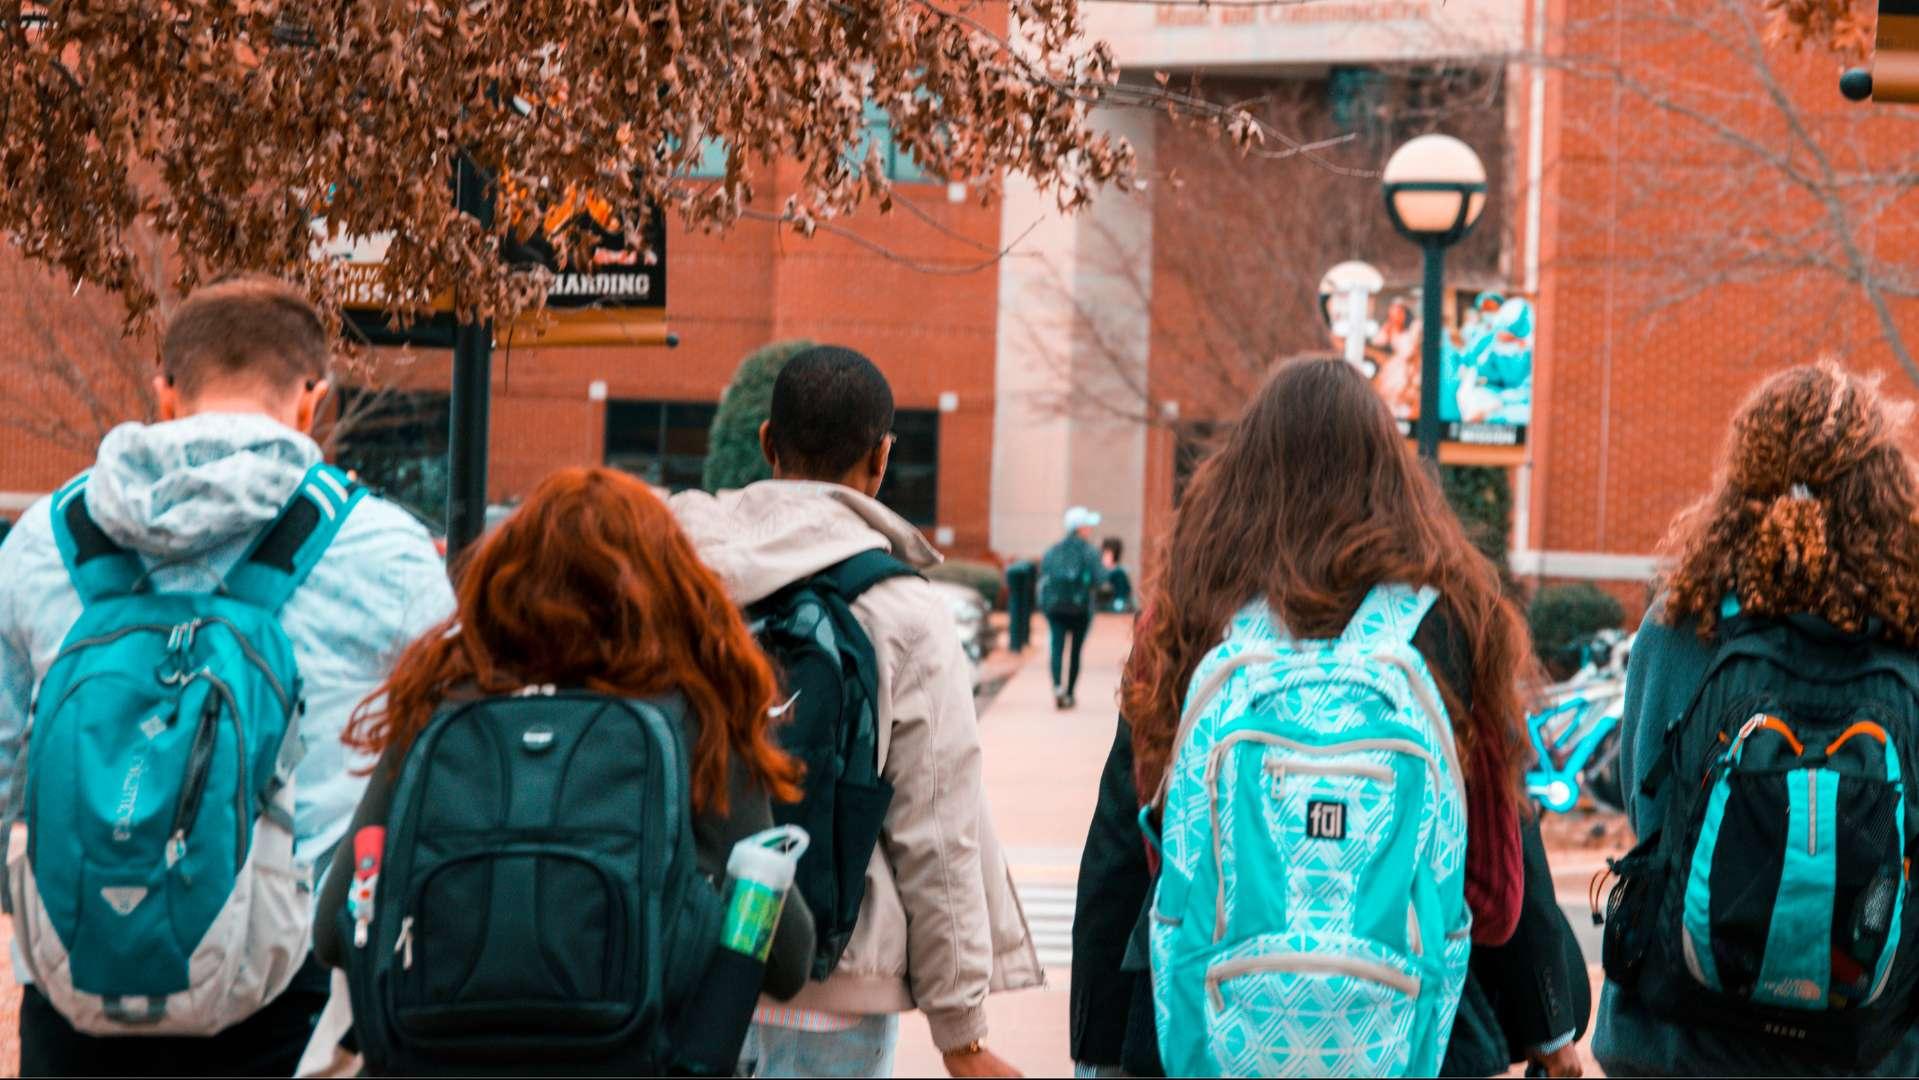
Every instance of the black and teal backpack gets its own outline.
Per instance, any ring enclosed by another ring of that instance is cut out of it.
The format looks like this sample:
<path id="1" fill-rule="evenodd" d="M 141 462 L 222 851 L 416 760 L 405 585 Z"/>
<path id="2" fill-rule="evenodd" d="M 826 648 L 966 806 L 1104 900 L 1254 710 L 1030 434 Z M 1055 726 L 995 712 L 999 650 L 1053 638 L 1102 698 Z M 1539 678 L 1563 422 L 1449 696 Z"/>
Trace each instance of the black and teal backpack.
<path id="1" fill-rule="evenodd" d="M 894 793 L 881 774 L 877 757 L 878 663 L 871 641 L 850 606 L 868 590 L 886 580 L 918 573 L 880 549 L 872 549 L 795 583 L 750 606 L 747 612 L 753 633 L 778 670 L 787 703 L 775 733 L 783 748 L 805 766 L 804 795 L 798 804 L 774 803 L 775 822 L 803 827 L 813 840 L 800 861 L 796 883 L 815 919 L 816 945 L 812 977 L 822 981 L 833 972 L 853 934 L 865 892 L 865 877 Z"/>
<path id="2" fill-rule="evenodd" d="M 1663 822 L 1614 868 L 1620 879 L 1610 895 L 1603 958 L 1608 977 L 1654 1012 L 1725 1030 L 1794 1058 L 1817 1060 L 1841 1069 L 1869 1069 L 1899 1043 L 1911 1026 L 1919 968 L 1919 912 L 1910 895 L 1910 857 L 1918 824 L 1912 781 L 1919 751 L 1919 656 L 1861 635 L 1843 634 L 1810 615 L 1779 619 L 1732 618 L 1722 627 L 1704 680 L 1684 716 L 1674 717 L 1644 793 L 1663 798 Z"/>

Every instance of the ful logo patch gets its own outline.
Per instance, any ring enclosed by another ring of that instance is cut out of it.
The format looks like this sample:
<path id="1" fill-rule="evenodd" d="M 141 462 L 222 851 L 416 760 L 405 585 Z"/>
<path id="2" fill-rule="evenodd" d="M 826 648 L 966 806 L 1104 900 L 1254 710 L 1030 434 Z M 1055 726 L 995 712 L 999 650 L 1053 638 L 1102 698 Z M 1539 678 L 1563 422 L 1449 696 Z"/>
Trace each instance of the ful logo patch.
<path id="1" fill-rule="evenodd" d="M 1346 838 L 1346 806 L 1342 802 L 1313 800 L 1307 803 L 1306 830 L 1308 838 L 1342 841 Z"/>

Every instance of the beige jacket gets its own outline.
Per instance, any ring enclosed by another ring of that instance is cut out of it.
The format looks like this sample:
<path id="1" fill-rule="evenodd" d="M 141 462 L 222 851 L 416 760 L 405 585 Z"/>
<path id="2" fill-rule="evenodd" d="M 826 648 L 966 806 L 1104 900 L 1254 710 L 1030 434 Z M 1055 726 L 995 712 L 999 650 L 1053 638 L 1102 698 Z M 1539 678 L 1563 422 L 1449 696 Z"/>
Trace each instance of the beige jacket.
<path id="1" fill-rule="evenodd" d="M 940 1050 L 956 1049 L 986 1035 L 984 1000 L 988 992 L 1041 986 L 1043 973 L 986 805 L 970 674 L 946 600 L 923 580 L 902 577 L 877 585 L 856 602 L 853 611 L 870 636 L 879 660 L 879 755 L 882 772 L 896 792 L 868 872 L 866 894 L 853 938 L 833 976 L 809 985 L 789 1005 L 857 1015 L 922 1010 Z M 694 491 L 673 497 L 670 504 L 704 559 L 719 575 L 736 603 L 747 605 L 864 550 L 885 549 L 916 568 L 936 564 L 941 557 L 912 526 L 877 501 L 838 485 L 790 481 L 766 481 L 715 497 Z"/>

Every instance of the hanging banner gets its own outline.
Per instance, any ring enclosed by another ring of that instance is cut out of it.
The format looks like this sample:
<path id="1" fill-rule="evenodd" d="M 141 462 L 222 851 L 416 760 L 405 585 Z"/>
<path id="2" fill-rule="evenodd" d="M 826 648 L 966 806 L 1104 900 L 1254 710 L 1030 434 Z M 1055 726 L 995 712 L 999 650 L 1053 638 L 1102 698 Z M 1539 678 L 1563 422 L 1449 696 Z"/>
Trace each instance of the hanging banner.
<path id="1" fill-rule="evenodd" d="M 1441 460 L 1453 464 L 1507 465 L 1523 463 L 1533 404 L 1535 313 L 1531 300 L 1488 291 L 1473 295 L 1459 294 L 1447 297 L 1455 311 L 1464 308 L 1463 316 L 1443 330 L 1440 366 Z M 1361 368 L 1390 407 L 1403 433 L 1412 437 L 1421 406 L 1422 338 L 1418 293 L 1387 291 L 1376 309 L 1381 312 L 1365 348 Z M 1329 317 L 1334 345 L 1343 348 L 1346 319 Z"/>
<path id="2" fill-rule="evenodd" d="M 655 208 L 644 230 L 646 248 L 630 248 L 608 204 L 590 195 L 584 199 L 569 198 L 502 242 L 502 256 L 515 268 L 542 268 L 553 274 L 544 311 L 527 314 L 496 335 L 503 346 L 544 347 L 593 346 L 656 346 L 666 344 L 666 232 L 662 215 Z M 436 300 L 433 313 L 402 328 L 388 313 L 380 272 L 394 233 L 316 242 L 315 256 L 341 263 L 345 278 L 346 310 L 351 332 L 372 344 L 451 348 L 454 329 L 450 298 Z M 549 239 L 568 219 L 594 236 L 595 245 L 585 266 L 563 261 Z M 316 231 L 325 235 L 324 219 L 315 222 Z"/>

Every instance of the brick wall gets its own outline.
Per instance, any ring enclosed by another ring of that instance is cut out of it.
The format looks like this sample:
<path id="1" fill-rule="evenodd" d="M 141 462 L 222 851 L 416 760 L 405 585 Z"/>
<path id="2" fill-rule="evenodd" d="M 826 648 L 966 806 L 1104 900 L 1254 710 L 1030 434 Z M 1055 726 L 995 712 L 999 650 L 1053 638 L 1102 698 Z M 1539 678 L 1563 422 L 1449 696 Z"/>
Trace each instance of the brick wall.
<path id="1" fill-rule="evenodd" d="M 942 393 L 956 395 L 957 409 L 941 416 L 938 524 L 953 528 L 952 554 L 982 557 L 987 551 L 998 276 L 988 257 L 999 240 L 999 210 L 980 207 L 976 191 L 954 204 L 944 185 L 901 185 L 895 198 L 918 203 L 929 221 L 900 210 L 884 216 L 869 208 L 836 224 L 888 252 L 825 232 L 808 239 L 763 223 L 744 222 L 723 236 L 676 228 L 668 240 L 668 323 L 683 341 L 679 348 L 495 349 L 488 494 L 498 501 L 522 494 L 553 468 L 603 460 L 606 406 L 589 398 L 591 383 L 605 381 L 608 397 L 715 403 L 741 357 L 769 341 L 798 336 L 847 345 L 870 355 L 889 376 L 900 408 L 938 409 Z M 49 279 L 32 294 L 0 300 L 0 390 L 7 415 L 31 419 L 48 412 L 73 414 L 79 426 L 90 421 L 65 385 L 26 374 L 21 303 L 56 313 L 50 321 L 75 327 L 64 347 L 83 372 L 97 367 L 96 314 Z M 86 464 L 90 456 L 0 423 L 0 492 L 46 492 Z M 447 354 L 422 351 L 404 368 L 387 365 L 391 385 L 444 391 L 449 379 Z M 770 177 L 758 205 L 777 207 L 796 177 L 783 168 Z M 126 401 L 109 404 L 117 419 L 135 411 Z"/>
<path id="2" fill-rule="evenodd" d="M 1828 352 L 1861 369 L 1888 373 L 1888 387 L 1907 398 L 1919 390 L 1899 371 L 1860 289 L 1826 268 L 1847 258 L 1819 195 L 1822 154 L 1840 171 L 1873 171 L 1905 158 L 1919 135 L 1919 111 L 1845 103 L 1836 92 L 1837 59 L 1753 46 L 1757 7 L 1696 0 L 1556 0 L 1551 6 L 1553 44 L 1564 60 L 1548 84 L 1539 340 L 1540 376 L 1529 546 L 1545 550 L 1636 555 L 1651 554 L 1677 512 L 1708 489 L 1730 417 L 1746 394 L 1769 374 Z M 1860 214 L 1851 236 L 1900 273 L 1910 273 L 1909 251 L 1886 241 L 1919 225 L 1909 197 Z M 1919 344 L 1919 313 L 1908 303 L 1895 311 L 1902 335 Z M 1629 82 L 1609 77 L 1609 63 L 1630 72 Z M 1782 110 L 1770 96 L 1775 85 L 1791 107 Z M 1763 253 L 1765 259 L 1729 257 L 1740 250 Z M 1620 584 L 1621 599 L 1644 587 Z M 1804 124 L 1802 139 L 1787 121 Z"/>

